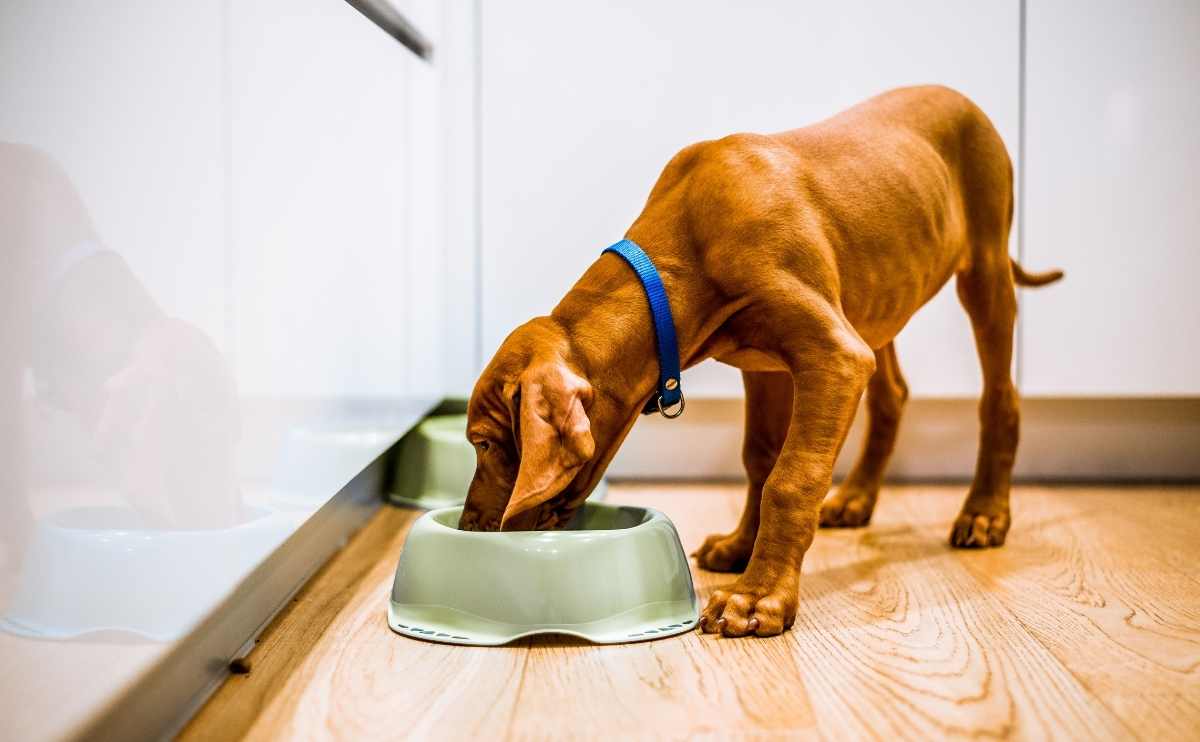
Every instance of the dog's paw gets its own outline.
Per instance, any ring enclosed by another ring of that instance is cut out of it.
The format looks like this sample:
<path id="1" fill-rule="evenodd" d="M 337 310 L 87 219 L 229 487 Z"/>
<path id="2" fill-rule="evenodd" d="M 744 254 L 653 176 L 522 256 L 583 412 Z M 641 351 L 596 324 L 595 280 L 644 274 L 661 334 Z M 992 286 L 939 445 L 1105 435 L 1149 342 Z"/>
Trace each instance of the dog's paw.
<path id="1" fill-rule="evenodd" d="M 778 635 L 793 625 L 796 615 L 798 599 L 798 585 L 793 585 L 789 588 L 781 584 L 769 588 L 761 589 L 746 585 L 739 581 L 729 589 L 714 591 L 700 617 L 698 627 L 705 633 L 719 633 L 727 637 L 739 637 L 751 635 L 762 637 Z"/>
<path id="2" fill-rule="evenodd" d="M 731 534 L 711 534 L 693 554 L 701 568 L 716 572 L 740 572 L 744 570 L 749 561 L 753 548 L 754 537 L 745 537 L 736 532 Z"/>
<path id="3" fill-rule="evenodd" d="M 950 534 L 950 545 L 959 548 L 978 548 L 997 547 L 1003 545 L 1010 525 L 1009 513 L 986 514 L 964 509 L 955 522 Z"/>
<path id="4" fill-rule="evenodd" d="M 866 526 L 870 522 L 877 499 L 877 495 L 857 490 L 839 490 L 822 503 L 819 526 L 829 528 L 849 528 Z"/>

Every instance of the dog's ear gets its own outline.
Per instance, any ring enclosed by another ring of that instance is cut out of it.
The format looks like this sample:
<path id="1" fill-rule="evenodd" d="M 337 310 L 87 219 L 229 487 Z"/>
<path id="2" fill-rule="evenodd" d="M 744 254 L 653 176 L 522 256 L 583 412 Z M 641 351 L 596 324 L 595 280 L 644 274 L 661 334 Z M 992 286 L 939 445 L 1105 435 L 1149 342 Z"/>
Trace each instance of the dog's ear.
<path id="1" fill-rule="evenodd" d="M 519 450 L 520 462 L 513 490 L 501 520 L 501 528 L 514 517 L 529 510 L 559 494 L 585 463 L 593 457 L 595 447 L 586 411 L 591 402 L 592 390 L 587 381 L 561 363 L 540 365 L 525 372 L 512 396 L 514 435 Z"/>

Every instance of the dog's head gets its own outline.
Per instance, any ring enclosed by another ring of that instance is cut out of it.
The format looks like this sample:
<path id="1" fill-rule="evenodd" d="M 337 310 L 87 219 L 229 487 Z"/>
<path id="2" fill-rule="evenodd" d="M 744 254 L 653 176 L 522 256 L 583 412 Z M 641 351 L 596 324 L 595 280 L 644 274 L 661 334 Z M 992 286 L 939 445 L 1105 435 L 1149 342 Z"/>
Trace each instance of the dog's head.
<path id="1" fill-rule="evenodd" d="M 477 452 L 477 466 L 459 524 L 465 530 L 530 530 L 562 527 L 576 512 L 597 480 L 597 446 L 589 413 L 594 405 L 593 387 L 569 361 L 569 343 L 562 329 L 550 318 L 538 318 L 518 328 L 505 341 L 478 381 L 469 402 L 467 436 Z"/>

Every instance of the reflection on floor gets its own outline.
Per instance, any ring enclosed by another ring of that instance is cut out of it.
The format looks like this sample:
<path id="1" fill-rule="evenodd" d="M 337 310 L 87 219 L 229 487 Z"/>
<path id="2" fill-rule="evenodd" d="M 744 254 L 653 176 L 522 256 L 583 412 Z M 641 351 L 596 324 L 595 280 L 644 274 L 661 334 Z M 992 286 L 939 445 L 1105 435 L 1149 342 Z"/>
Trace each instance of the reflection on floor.
<path id="1" fill-rule="evenodd" d="M 951 551 L 945 539 L 963 494 L 961 486 L 888 487 L 870 528 L 821 532 L 805 562 L 800 614 L 792 631 L 767 640 L 731 640 L 692 634 L 657 642 L 601 647 L 560 639 L 531 639 L 503 648 L 469 648 L 426 643 L 393 634 L 386 625 L 386 600 L 397 556 L 415 512 L 387 507 L 298 597 L 265 633 L 250 659 L 251 673 L 232 677 L 185 730 L 184 739 L 332 737 L 345 738 L 674 738 L 714 736 L 936 739 L 950 736 L 1180 739 L 1195 736 L 1200 719 L 1200 488 L 1021 487 L 1014 495 L 1015 525 L 1003 550 Z M 693 485 L 613 486 L 611 501 L 655 506 L 673 518 L 689 551 L 710 532 L 731 528 L 742 502 L 741 486 Z M 696 571 L 701 598 L 733 577 Z"/>

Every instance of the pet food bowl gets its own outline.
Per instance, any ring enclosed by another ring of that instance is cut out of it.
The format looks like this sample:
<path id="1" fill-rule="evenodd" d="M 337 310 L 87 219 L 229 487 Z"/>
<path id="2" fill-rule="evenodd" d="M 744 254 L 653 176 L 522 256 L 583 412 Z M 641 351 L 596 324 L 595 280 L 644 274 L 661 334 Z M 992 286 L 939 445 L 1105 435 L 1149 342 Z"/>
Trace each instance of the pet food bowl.
<path id="1" fill-rule="evenodd" d="M 426 513 L 412 525 L 397 567 L 389 606 L 389 624 L 394 631 L 411 637 L 454 644 L 499 645 L 533 634 L 566 634 L 601 644 L 643 641 L 680 634 L 693 628 L 700 612 L 688 563 L 673 523 L 656 510 L 587 502 L 565 531 L 471 532 L 456 529 L 462 507 L 445 508 Z"/>
<path id="2" fill-rule="evenodd" d="M 96 632 L 127 632 L 158 641 L 170 641 L 186 633 L 256 565 L 297 529 L 304 519 L 302 515 L 251 510 L 247 521 L 225 529 L 176 530 L 147 526 L 143 517 L 131 507 L 80 507 L 54 513 L 38 522 L 16 586 L 0 624 L 7 632 L 33 638 L 65 640 Z"/>
<path id="3" fill-rule="evenodd" d="M 432 416 L 421 423 L 402 441 L 397 459 L 396 485 L 389 498 L 393 503 L 431 509 L 463 504 L 476 467 L 476 456 L 474 448 L 466 438 L 467 417 L 463 415 Z M 604 499 L 607 488 L 606 482 L 601 480 L 588 498 L 593 501 Z"/>

